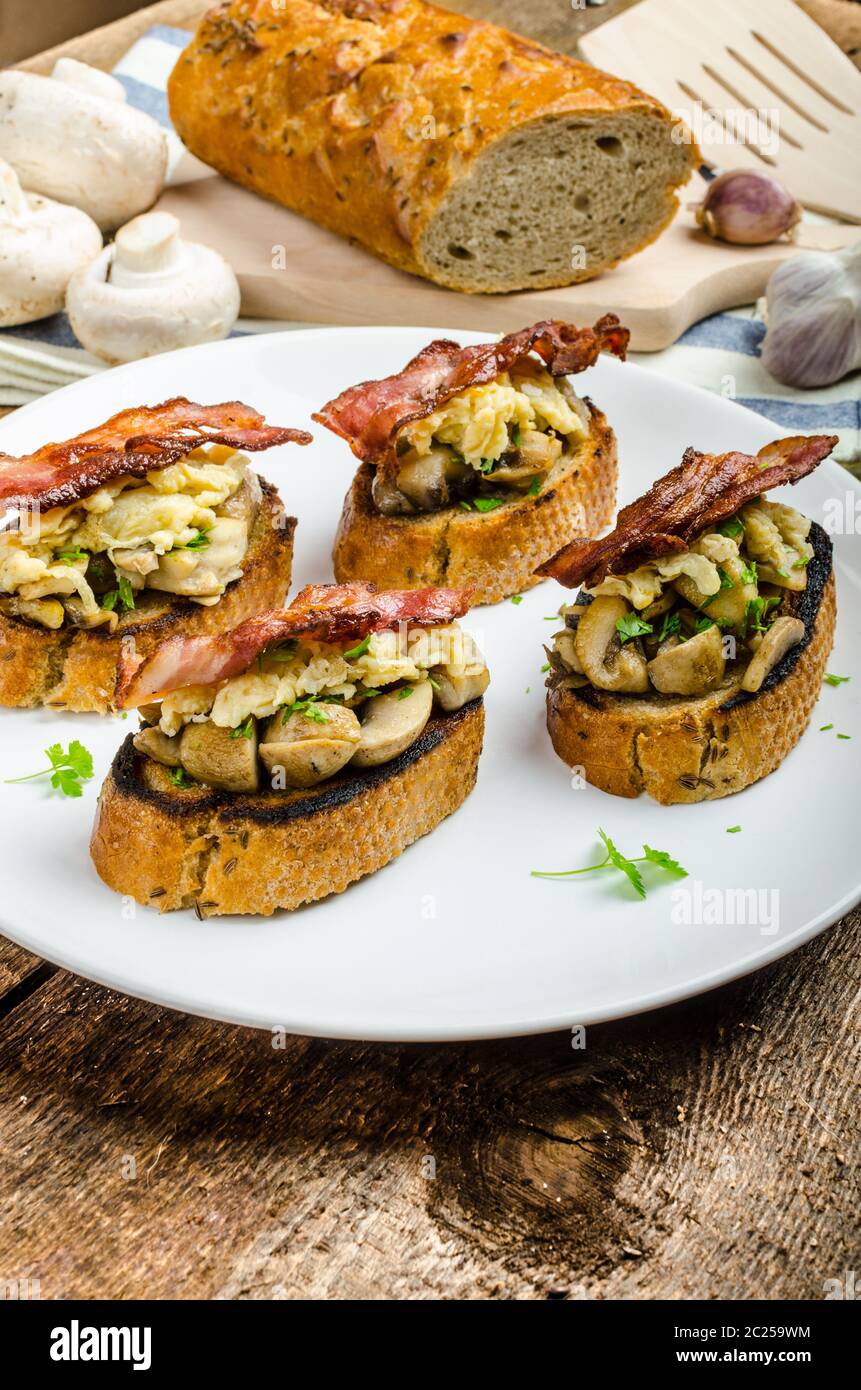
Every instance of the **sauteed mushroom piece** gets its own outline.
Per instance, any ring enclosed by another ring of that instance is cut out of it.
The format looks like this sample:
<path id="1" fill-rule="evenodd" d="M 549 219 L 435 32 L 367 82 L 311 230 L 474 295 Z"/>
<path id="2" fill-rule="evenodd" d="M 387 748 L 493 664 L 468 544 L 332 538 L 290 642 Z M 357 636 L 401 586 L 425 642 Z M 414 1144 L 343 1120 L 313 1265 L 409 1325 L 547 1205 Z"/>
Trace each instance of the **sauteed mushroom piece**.
<path id="1" fill-rule="evenodd" d="M 768 674 L 783 658 L 790 649 L 801 641 L 806 633 L 804 623 L 798 618 L 784 616 L 776 619 L 764 636 L 742 679 L 742 690 L 751 693 L 758 692 Z"/>
<path id="2" fill-rule="evenodd" d="M 168 767 L 175 767 L 180 765 L 180 737 L 170 737 L 156 727 L 145 727 L 134 735 L 133 742 L 136 749 L 156 761 Z"/>
<path id="3" fill-rule="evenodd" d="M 353 711 L 333 702 L 318 701 L 311 706 L 313 718 L 303 709 L 289 714 L 285 720 L 282 712 L 276 713 L 268 722 L 259 751 L 260 757 L 275 784 L 279 774 L 286 786 L 308 789 L 336 774 L 353 757 L 361 737 L 360 723 Z"/>
<path id="4" fill-rule="evenodd" d="M 189 775 L 196 780 L 212 787 L 238 792 L 249 792 L 258 790 L 259 778 L 257 759 L 257 731 L 254 719 L 249 722 L 250 736 L 237 735 L 237 731 L 215 725 L 211 720 L 186 724 L 180 737 L 180 760 Z"/>
<path id="5" fill-rule="evenodd" d="M 447 712 L 454 712 L 470 701 L 482 695 L 489 685 L 490 676 L 487 668 L 471 674 L 453 675 L 440 666 L 430 671 L 436 686 L 434 697 L 438 705 Z"/>
<path id="6" fill-rule="evenodd" d="M 725 659 L 720 629 L 713 625 L 682 643 L 663 649 L 648 665 L 648 673 L 654 687 L 663 694 L 700 695 L 717 687 L 724 676 Z"/>
<path id="7" fill-rule="evenodd" d="M 615 624 L 630 611 L 628 603 L 621 596 L 599 596 L 585 609 L 576 628 L 575 651 L 583 671 L 595 687 L 609 691 L 639 693 L 647 691 L 649 683 L 646 661 L 635 642 L 623 645 Z"/>
<path id="8" fill-rule="evenodd" d="M 365 717 L 361 726 L 361 742 L 353 758 L 356 767 L 372 767 L 389 761 L 410 746 L 421 734 L 430 716 L 434 692 L 430 682 L 426 680 L 374 698 L 367 703 Z"/>

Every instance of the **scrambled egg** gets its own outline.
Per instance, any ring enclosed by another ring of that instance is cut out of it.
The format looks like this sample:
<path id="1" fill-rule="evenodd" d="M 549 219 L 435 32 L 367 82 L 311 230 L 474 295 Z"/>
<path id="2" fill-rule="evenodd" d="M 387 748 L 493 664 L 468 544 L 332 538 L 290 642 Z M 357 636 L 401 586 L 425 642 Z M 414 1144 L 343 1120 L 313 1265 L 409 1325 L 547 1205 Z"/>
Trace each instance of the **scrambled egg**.
<path id="1" fill-rule="evenodd" d="M 469 387 L 431 415 L 405 426 L 400 435 L 422 456 L 430 452 L 434 441 L 452 446 L 470 466 L 479 470 L 482 460 L 497 460 L 510 446 L 509 425 L 525 430 L 552 428 L 565 435 L 583 436 L 586 428 L 580 416 L 545 370 L 536 368 L 527 375 L 511 377 L 505 372 L 489 384 Z"/>
<path id="2" fill-rule="evenodd" d="M 812 522 L 794 508 L 762 499 L 757 500 L 742 507 L 740 517 L 745 527 L 745 541 L 748 552 L 757 562 L 760 576 L 763 580 L 785 588 L 800 591 L 806 587 L 806 566 L 813 554 L 813 549 L 807 540 Z"/>
<path id="3" fill-rule="evenodd" d="M 722 561 L 738 556 L 738 546 L 730 538 L 709 534 L 701 539 L 689 550 L 667 558 L 650 561 L 625 576 L 609 575 L 590 592 L 595 595 L 622 595 L 637 609 L 645 609 L 661 596 L 662 587 L 684 575 L 688 576 L 702 595 L 710 596 L 718 593 L 721 584 L 718 566 Z"/>
<path id="4" fill-rule="evenodd" d="M 373 634 L 365 652 L 348 658 L 344 648 L 314 641 L 304 642 L 282 662 L 272 655 L 264 655 L 256 667 L 219 685 L 188 687 L 166 696 L 162 701 L 159 727 L 165 734 L 174 735 L 187 723 L 209 718 L 219 727 L 235 728 L 252 715 L 261 719 L 272 715 L 280 708 L 311 696 L 338 696 L 349 702 L 361 688 L 375 690 L 403 681 L 414 683 L 426 678 L 430 669 L 440 667 L 450 676 L 478 674 L 486 665 L 472 638 L 455 623 L 443 627 L 413 630 L 405 643 L 396 631 Z M 351 653 L 364 643 L 345 647 Z"/>
<path id="5" fill-rule="evenodd" d="M 246 475 L 246 459 L 229 448 L 196 449 L 186 459 L 140 478 L 118 478 L 79 502 L 32 516 L 20 530 L 0 533 L 0 593 L 16 595 L 24 600 L 76 594 L 86 617 L 94 617 L 102 611 L 85 575 L 90 554 L 107 554 L 119 574 L 126 574 L 133 588 L 154 587 L 187 594 L 201 602 L 214 602 L 227 584 L 242 573 L 238 567 L 247 547 L 247 526 L 234 519 L 217 517 L 216 510 L 238 491 Z M 183 550 L 164 566 L 159 561 L 176 547 L 184 547 L 202 532 L 207 532 L 208 545 L 198 551 Z M 204 586 L 194 584 L 193 571 L 206 572 Z"/>

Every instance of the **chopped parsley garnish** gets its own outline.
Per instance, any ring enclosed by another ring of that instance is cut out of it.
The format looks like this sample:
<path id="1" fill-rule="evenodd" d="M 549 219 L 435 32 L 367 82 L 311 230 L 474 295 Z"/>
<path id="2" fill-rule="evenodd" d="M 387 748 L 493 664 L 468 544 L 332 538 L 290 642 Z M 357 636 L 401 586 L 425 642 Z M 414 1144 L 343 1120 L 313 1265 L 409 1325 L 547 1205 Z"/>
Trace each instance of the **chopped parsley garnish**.
<path id="1" fill-rule="evenodd" d="M 600 863 L 573 870 L 554 872 L 531 871 L 531 876 L 546 878 L 563 878 L 596 871 L 611 867 L 621 872 L 626 876 L 639 897 L 646 898 L 647 889 L 637 865 L 643 863 L 651 864 L 677 878 L 687 877 L 687 871 L 668 852 L 655 849 L 643 844 L 644 855 L 634 858 L 626 857 L 600 827 L 598 833 L 607 851 L 606 857 Z"/>
<path id="2" fill-rule="evenodd" d="M 117 588 L 109 591 L 102 596 L 101 603 L 102 610 L 114 611 L 118 601 L 125 609 L 130 610 L 135 608 L 134 593 L 130 582 L 126 576 L 118 577 Z"/>
<path id="3" fill-rule="evenodd" d="M 461 508 L 467 511 L 472 510 L 469 501 L 465 500 L 461 500 L 459 504 Z"/>
<path id="4" fill-rule="evenodd" d="M 837 732 L 836 737 L 841 740 L 851 740 L 851 736 L 844 733 Z"/>
<path id="5" fill-rule="evenodd" d="M 298 645 L 297 639 L 286 639 L 285 641 L 275 644 L 269 648 L 265 649 L 262 655 L 263 659 L 279 662 L 286 662 L 292 659 L 296 652 Z"/>
<path id="6" fill-rule="evenodd" d="M 735 586 L 734 582 L 730 575 L 723 569 L 719 567 L 718 572 L 720 583 L 720 588 L 716 593 L 709 596 L 701 606 L 705 608 L 717 599 L 721 592 L 734 588 Z M 742 583 L 748 583 L 753 581 L 744 577 L 745 571 L 743 568 L 742 575 Z"/>
<path id="7" fill-rule="evenodd" d="M 175 786 L 181 789 L 188 789 L 193 785 L 193 781 L 189 780 L 183 767 L 180 765 L 176 767 L 167 769 L 168 780 Z"/>
<path id="8" fill-rule="evenodd" d="M 526 496 L 533 497 L 537 496 L 541 489 L 542 483 L 541 475 L 537 475 L 532 479 Z"/>
<path id="9" fill-rule="evenodd" d="M 181 544 L 176 544 L 171 548 L 174 550 L 200 550 L 210 545 L 210 539 L 207 531 L 203 529 L 199 529 L 189 541 Z"/>
<path id="10" fill-rule="evenodd" d="M 522 429 L 518 422 L 512 426 L 510 433 L 511 442 L 516 447 L 520 447 L 522 443 Z"/>
<path id="11" fill-rule="evenodd" d="M 397 699 L 402 700 L 412 695 L 415 687 L 411 685 L 406 685 L 399 690 Z"/>
<path id="12" fill-rule="evenodd" d="M 519 605 L 523 600 L 523 596 L 519 594 L 514 594 L 516 595 L 511 596 L 511 603 L 515 605 Z"/>
<path id="13" fill-rule="evenodd" d="M 109 611 L 113 611 L 115 607 L 118 597 L 118 591 L 115 589 L 107 592 L 102 596 L 100 605 L 102 609 Z"/>
<path id="14" fill-rule="evenodd" d="M 441 688 L 439 682 L 435 680 L 433 676 L 429 675 L 428 678 L 429 682 L 433 689 L 438 691 Z"/>
<path id="15" fill-rule="evenodd" d="M 706 631 L 711 628 L 717 626 L 717 625 L 713 619 L 703 616 L 696 621 L 695 628 L 695 633 L 699 634 Z"/>
<path id="16" fill-rule="evenodd" d="M 742 829 L 741 825 L 735 825 L 735 826 L 727 828 L 726 833 L 732 834 L 739 833 Z"/>
<path id="17" fill-rule="evenodd" d="M 851 678 L 847 676 L 841 676 L 829 673 L 826 673 L 823 678 L 824 682 L 834 687 L 836 687 L 844 683 L 848 683 Z"/>
<path id="18" fill-rule="evenodd" d="M 479 471 L 485 474 L 489 473 L 494 469 L 495 460 L 488 458 L 489 459 L 481 458 L 479 465 Z"/>
<path id="19" fill-rule="evenodd" d="M 833 723 L 829 723 L 824 726 L 820 726 L 820 731 L 831 731 L 834 727 Z"/>
<path id="20" fill-rule="evenodd" d="M 349 650 L 344 652 L 344 659 L 352 661 L 358 659 L 368 651 L 371 639 L 370 632 L 359 644 Z"/>
<path id="21" fill-rule="evenodd" d="M 769 604 L 765 598 L 760 596 L 747 601 L 742 626 L 742 636 L 746 636 L 750 631 L 765 631 L 764 617 L 767 612 Z"/>
<path id="22" fill-rule="evenodd" d="M 50 765 L 46 768 L 31 774 L 6 780 L 10 783 L 18 783 L 50 775 L 51 785 L 65 796 L 80 797 L 82 793 L 81 783 L 91 779 L 93 774 L 93 762 L 91 753 L 77 740 L 72 740 L 66 750 L 58 742 L 44 750 Z"/>
<path id="23" fill-rule="evenodd" d="M 89 552 L 78 547 L 71 549 L 59 550 L 54 553 L 57 560 L 65 564 L 70 565 L 77 561 L 89 559 Z"/>
<path id="24" fill-rule="evenodd" d="M 489 512 L 502 505 L 504 499 L 491 497 L 489 498 L 478 497 L 474 499 L 474 505 L 477 510 L 482 513 Z"/>
<path id="25" fill-rule="evenodd" d="M 636 613 L 631 612 L 616 620 L 615 627 L 620 637 L 622 644 L 639 636 L 652 633 L 653 626 L 639 617 Z"/>
<path id="26" fill-rule="evenodd" d="M 758 571 L 756 562 L 752 560 L 751 561 L 743 563 L 741 571 L 741 580 L 743 585 L 757 584 L 758 580 Z"/>
<path id="27" fill-rule="evenodd" d="M 285 705 L 282 716 L 282 725 L 284 725 L 292 714 L 301 713 L 311 721 L 319 723 L 326 723 L 330 722 L 328 715 L 316 704 L 317 696 L 303 700 L 299 700 L 290 705 Z"/>
<path id="28" fill-rule="evenodd" d="M 807 567 L 812 557 L 808 556 L 801 556 L 793 563 L 793 569 L 803 569 Z"/>
<path id="29" fill-rule="evenodd" d="M 731 517 L 720 526 L 719 530 L 721 535 L 733 539 L 738 539 L 743 533 L 745 528 L 743 522 L 737 517 Z"/>
<path id="30" fill-rule="evenodd" d="M 658 635 L 658 639 L 659 643 L 664 641 L 671 635 L 679 633 L 681 622 L 679 612 L 668 612 L 663 615 L 660 629 Z"/>
<path id="31" fill-rule="evenodd" d="M 540 670 L 542 674 L 547 672 L 551 669 L 551 665 L 548 661 L 548 663 L 543 664 Z"/>
<path id="32" fill-rule="evenodd" d="M 254 721 L 253 716 L 249 715 L 245 721 L 230 731 L 230 739 L 236 739 L 241 738 L 250 739 L 253 737 L 254 727 Z"/>

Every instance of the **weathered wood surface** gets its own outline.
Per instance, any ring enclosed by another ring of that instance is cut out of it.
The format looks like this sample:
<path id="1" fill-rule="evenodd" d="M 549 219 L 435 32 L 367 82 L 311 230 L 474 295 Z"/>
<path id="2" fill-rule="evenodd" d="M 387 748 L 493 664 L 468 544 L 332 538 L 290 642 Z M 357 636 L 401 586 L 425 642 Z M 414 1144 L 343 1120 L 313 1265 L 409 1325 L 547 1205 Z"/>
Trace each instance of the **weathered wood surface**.
<path id="1" fill-rule="evenodd" d="M 40 1279 L 42 1297 L 327 1298 L 822 1298 L 824 1280 L 859 1266 L 857 1112 L 861 982 L 861 913 L 756 977 L 669 1010 L 588 1030 L 585 1050 L 573 1050 L 570 1035 L 446 1047 L 355 1045 L 290 1038 L 276 1050 L 269 1035 L 185 1017 L 127 999 L 58 971 L 37 979 L 17 948 L 4 948 L 8 977 L 0 1003 L 0 1210 L 0 1277 Z"/>

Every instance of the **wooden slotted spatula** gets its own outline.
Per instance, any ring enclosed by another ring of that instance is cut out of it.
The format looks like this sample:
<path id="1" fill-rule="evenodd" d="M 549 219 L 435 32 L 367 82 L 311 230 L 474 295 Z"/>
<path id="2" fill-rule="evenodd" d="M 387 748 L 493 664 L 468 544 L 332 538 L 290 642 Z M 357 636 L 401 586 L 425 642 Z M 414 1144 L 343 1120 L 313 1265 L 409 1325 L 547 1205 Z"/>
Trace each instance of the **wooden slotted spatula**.
<path id="1" fill-rule="evenodd" d="M 716 5 L 700 5 L 688 0 L 645 0 L 586 34 L 579 43 L 584 56 L 596 66 L 627 79 L 660 99 L 692 127 L 707 164 L 717 168 L 757 167 L 771 169 L 805 207 L 861 223 L 861 73 L 812 19 L 790 0 L 722 0 Z"/>

